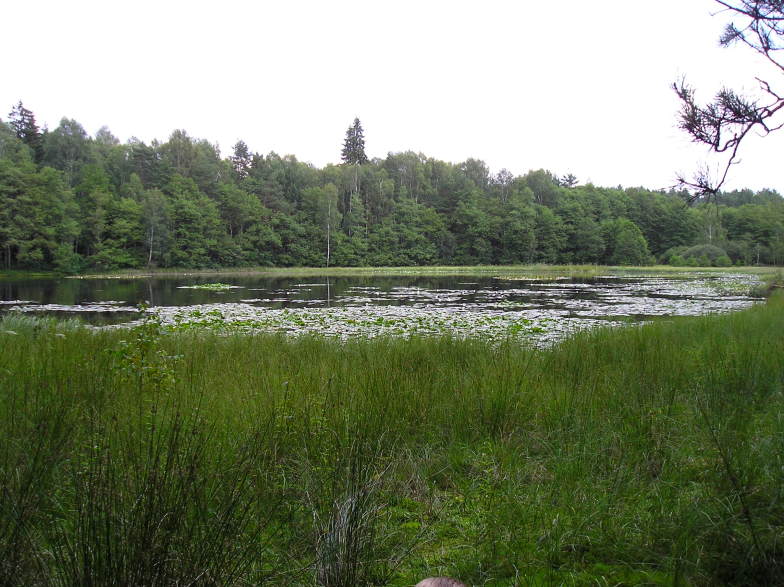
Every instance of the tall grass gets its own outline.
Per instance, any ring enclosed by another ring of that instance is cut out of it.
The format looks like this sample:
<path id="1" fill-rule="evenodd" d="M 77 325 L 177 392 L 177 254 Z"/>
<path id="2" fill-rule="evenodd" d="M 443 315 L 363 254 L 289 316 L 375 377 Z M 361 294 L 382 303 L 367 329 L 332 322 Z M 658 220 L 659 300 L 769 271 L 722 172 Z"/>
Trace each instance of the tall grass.
<path id="1" fill-rule="evenodd" d="M 548 351 L 445 338 L 334 341 L 261 335 L 223 336 L 205 331 L 163 335 L 154 322 L 132 331 L 96 331 L 51 321 L 7 316 L 0 325 L 0 433 L 6 441 L 0 449 L 0 582 L 7 584 L 225 584 L 411 585 L 426 575 L 452 575 L 474 584 L 648 583 L 673 584 L 775 584 L 784 581 L 784 336 L 784 299 L 776 295 L 766 304 L 732 315 L 662 321 L 642 327 L 582 333 Z"/>
<path id="2" fill-rule="evenodd" d="M 205 276 L 214 275 L 231 276 L 256 275 L 297 278 L 335 276 L 455 276 L 464 275 L 519 278 L 588 277 L 600 275 L 685 275 L 693 273 L 737 273 L 767 275 L 777 272 L 774 266 L 723 267 L 678 267 L 667 265 L 639 266 L 561 265 L 540 264 L 526 265 L 433 266 L 357 267 L 252 267 L 197 269 L 183 269 L 179 268 L 123 270 L 104 273 L 69 276 L 74 279 L 129 278 L 144 278 L 152 276 Z"/>

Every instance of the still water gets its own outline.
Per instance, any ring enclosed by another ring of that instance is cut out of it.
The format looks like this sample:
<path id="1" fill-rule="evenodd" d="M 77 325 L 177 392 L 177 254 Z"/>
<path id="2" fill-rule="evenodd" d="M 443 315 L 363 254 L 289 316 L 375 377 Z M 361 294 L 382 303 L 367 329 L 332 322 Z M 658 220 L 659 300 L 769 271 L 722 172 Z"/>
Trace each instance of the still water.
<path id="1" fill-rule="evenodd" d="M 178 324 L 241 324 L 256 330 L 333 334 L 344 338 L 351 335 L 451 333 L 463 336 L 478 335 L 493 337 L 513 334 L 555 339 L 578 329 L 616 322 L 642 321 L 657 316 L 682 316 L 739 310 L 756 302 L 750 293 L 759 278 L 746 274 L 693 274 L 686 276 L 652 276 L 543 279 L 516 277 L 428 276 L 272 277 L 254 274 L 110 279 L 24 279 L 0 280 L 0 312 L 16 311 L 64 317 L 77 317 L 92 325 L 109 325 L 137 321 L 143 314 L 138 305 L 144 304 L 163 321 Z M 203 289 L 198 288 L 218 281 L 231 288 Z"/>

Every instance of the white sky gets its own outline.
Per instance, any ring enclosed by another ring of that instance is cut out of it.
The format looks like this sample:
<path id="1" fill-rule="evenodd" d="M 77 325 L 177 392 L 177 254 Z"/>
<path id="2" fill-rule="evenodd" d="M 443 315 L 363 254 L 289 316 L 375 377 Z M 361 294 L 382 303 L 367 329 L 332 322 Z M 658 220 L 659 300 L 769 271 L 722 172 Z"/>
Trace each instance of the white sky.
<path id="1" fill-rule="evenodd" d="M 7 4 L 2 11 L 0 113 L 2 119 L 20 98 L 40 123 L 54 129 L 63 115 L 78 120 L 91 135 L 104 124 L 123 141 L 131 137 L 164 140 L 177 128 L 220 145 L 224 157 L 239 138 L 254 151 L 291 153 L 318 166 L 338 162 L 344 133 L 356 115 L 362 120 L 369 157 L 407 150 L 455 163 L 473 157 L 484 160 L 494 172 L 505 166 L 517 175 L 539 167 L 604 186 L 670 187 L 677 172 L 691 173 L 707 153 L 691 143 L 676 126 L 677 100 L 669 86 L 684 74 L 706 101 L 723 85 L 756 90 L 755 74 L 775 82 L 783 92 L 784 79 L 750 51 L 740 47 L 720 49 L 717 39 L 728 19 L 713 0 L 563 0 L 557 3 L 526 0 L 402 0 L 148 1 L 30 0 L 12 5 L 24 15 L 25 27 Z M 784 194 L 784 177 L 780 163 L 784 145 L 784 133 L 748 141 L 726 187 L 774 188 Z"/>

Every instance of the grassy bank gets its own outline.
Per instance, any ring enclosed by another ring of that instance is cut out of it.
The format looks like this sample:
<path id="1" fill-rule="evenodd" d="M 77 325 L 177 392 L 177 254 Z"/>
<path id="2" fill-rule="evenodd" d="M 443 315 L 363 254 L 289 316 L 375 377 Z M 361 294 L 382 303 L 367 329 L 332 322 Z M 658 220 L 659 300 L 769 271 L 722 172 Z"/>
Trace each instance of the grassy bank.
<path id="1" fill-rule="evenodd" d="M 228 336 L 196 331 L 163 336 L 154 321 L 132 331 L 91 331 L 71 323 L 7 316 L 0 329 L 0 584 L 227 584 L 410 585 L 427 575 L 448 574 L 474 584 L 513 585 L 586 584 L 775 584 L 784 581 L 784 298 L 775 295 L 768 303 L 737 314 L 659 322 L 639 328 L 586 332 L 548 351 L 448 339 L 358 340 L 340 344 L 315 338 L 288 339 L 274 336 Z"/>
<path id="2" fill-rule="evenodd" d="M 0 280 L 7 281 L 18 280 L 41 279 L 50 279 L 59 277 L 62 275 L 56 272 L 42 271 L 10 270 L 0 270 Z"/>
<path id="3" fill-rule="evenodd" d="M 776 273 L 777 267 L 676 267 L 667 265 L 645 266 L 554 265 L 536 264 L 528 265 L 433 266 L 380 267 L 309 267 L 272 268 L 266 267 L 246 268 L 198 269 L 177 269 L 131 270 L 73 276 L 78 279 L 119 278 L 145 278 L 153 276 L 216 275 L 261 275 L 275 277 L 347 276 L 450 276 L 454 275 L 544 277 L 552 276 L 587 277 L 602 275 L 686 275 L 696 272 L 729 273 L 741 273 L 765 275 Z"/>

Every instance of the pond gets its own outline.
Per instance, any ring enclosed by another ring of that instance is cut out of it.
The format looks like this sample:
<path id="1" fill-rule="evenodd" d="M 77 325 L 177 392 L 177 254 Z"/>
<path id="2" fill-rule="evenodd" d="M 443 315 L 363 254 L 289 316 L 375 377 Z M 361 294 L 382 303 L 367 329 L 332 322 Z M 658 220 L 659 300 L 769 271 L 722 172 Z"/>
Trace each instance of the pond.
<path id="1" fill-rule="evenodd" d="M 176 329 L 207 327 L 232 330 L 322 334 L 341 338 L 387 334 L 400 336 L 445 334 L 493 339 L 514 337 L 545 345 L 577 330 L 601 325 L 637 323 L 657 317 L 695 315 L 740 310 L 756 302 L 750 291 L 760 283 L 756 275 L 694 272 L 689 274 L 543 278 L 524 274 L 487 276 L 410 276 L 272 277 L 259 274 L 184 275 L 173 277 L 66 279 L 23 279 L 0 280 L 0 312 L 26 312 L 77 318 L 97 327 L 133 323 L 143 318 L 142 303 L 164 323 Z"/>

